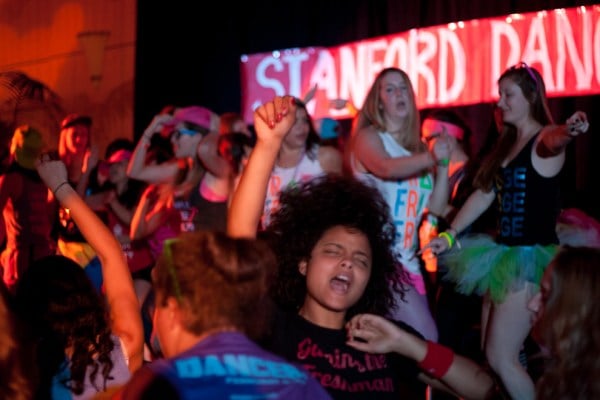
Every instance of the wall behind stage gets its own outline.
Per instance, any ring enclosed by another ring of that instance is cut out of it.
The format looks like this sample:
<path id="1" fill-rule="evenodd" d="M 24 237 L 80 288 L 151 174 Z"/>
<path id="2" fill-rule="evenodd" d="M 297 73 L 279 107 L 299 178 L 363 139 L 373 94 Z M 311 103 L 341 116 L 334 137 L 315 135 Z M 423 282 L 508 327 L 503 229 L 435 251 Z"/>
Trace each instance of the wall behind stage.
<path id="1" fill-rule="evenodd" d="M 15 126 L 24 123 L 31 123 L 44 133 L 48 147 L 58 147 L 59 122 L 66 113 L 75 112 L 87 114 L 93 117 L 92 139 L 98 146 L 102 157 L 107 143 L 118 137 L 133 138 L 134 116 L 133 104 L 134 92 L 135 44 L 137 9 L 136 0 L 0 0 L 0 78 L 7 72 L 18 71 L 45 86 L 58 97 L 16 104 L 8 84 L 4 79 L 0 79 L 0 153 L 4 158 L 6 146 Z M 106 31 L 110 33 L 106 40 L 100 67 L 102 79 L 95 83 L 90 80 L 90 66 L 83 47 L 78 38 L 79 32 Z"/>
<path id="2" fill-rule="evenodd" d="M 182 0 L 170 0 L 167 5 L 148 1 L 138 2 L 138 20 L 134 124 L 136 135 L 140 135 L 155 114 L 166 104 L 180 105 L 201 104 L 219 113 L 227 111 L 240 111 L 240 55 L 299 47 L 331 46 L 418 28 L 471 19 L 598 3 L 593 1 L 535 0 L 484 2 L 477 0 L 432 0 L 419 2 L 354 0 L 340 1 L 306 0 L 301 2 L 251 1 L 234 6 L 229 2 L 216 2 L 211 4 L 211 11 L 192 12 L 189 2 Z M 591 150 L 600 148 L 598 135 L 594 135 L 600 124 L 594 121 L 594 111 L 600 110 L 600 95 L 583 97 L 550 99 L 551 110 L 557 121 L 563 121 L 576 109 L 586 110 L 591 120 L 590 132 L 569 147 L 564 183 L 566 206 L 579 206 L 600 219 L 600 198 L 592 192 L 592 176 L 598 172 L 591 161 Z M 485 134 L 492 123 L 492 109 L 489 103 L 460 108 L 456 109 L 470 123 L 475 133 L 474 139 L 476 147 L 483 142 Z"/>

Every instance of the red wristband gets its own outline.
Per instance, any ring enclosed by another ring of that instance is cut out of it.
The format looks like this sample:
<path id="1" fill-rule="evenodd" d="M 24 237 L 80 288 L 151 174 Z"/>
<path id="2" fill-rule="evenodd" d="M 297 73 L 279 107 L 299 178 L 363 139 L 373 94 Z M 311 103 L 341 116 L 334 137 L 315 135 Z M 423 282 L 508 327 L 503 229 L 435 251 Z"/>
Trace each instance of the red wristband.
<path id="1" fill-rule="evenodd" d="M 447 347 L 431 341 L 427 341 L 427 352 L 425 357 L 422 361 L 418 363 L 418 366 L 428 374 L 437 379 L 439 379 L 446 374 L 452 364 L 454 357 L 453 351 Z"/>

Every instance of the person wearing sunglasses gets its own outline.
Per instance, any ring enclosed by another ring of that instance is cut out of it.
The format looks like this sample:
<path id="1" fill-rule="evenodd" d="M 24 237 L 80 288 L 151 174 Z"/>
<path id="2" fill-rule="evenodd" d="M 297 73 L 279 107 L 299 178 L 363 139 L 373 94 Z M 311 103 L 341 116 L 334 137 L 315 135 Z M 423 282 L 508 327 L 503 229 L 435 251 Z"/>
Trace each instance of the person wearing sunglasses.
<path id="1" fill-rule="evenodd" d="M 175 182 L 184 168 L 188 172 L 201 171 L 200 163 L 196 156 L 196 149 L 199 143 L 212 131 L 218 126 L 218 116 L 207 108 L 199 106 L 189 106 L 176 109 L 173 113 L 161 112 L 155 116 L 140 138 L 129 163 L 127 173 L 132 178 L 151 183 Z M 153 136 L 159 133 L 166 136 L 170 136 L 174 154 L 174 159 L 169 162 L 158 164 L 146 163 L 146 154 Z"/>
<path id="2" fill-rule="evenodd" d="M 168 236 L 173 236 L 180 232 L 197 230 L 198 224 L 196 220 L 201 210 L 199 189 L 205 168 L 197 153 L 202 142 L 218 128 L 218 116 L 209 109 L 199 106 L 190 106 L 177 109 L 173 113 L 163 112 L 155 116 L 138 142 L 128 165 L 127 175 L 131 178 L 146 182 L 150 185 L 147 193 L 141 197 L 145 200 L 150 196 L 152 201 L 144 202 L 145 212 L 136 212 L 132 221 L 131 231 L 132 239 L 148 238 L 161 227 L 169 226 L 175 227 Z M 169 135 L 174 157 L 170 160 L 160 163 L 148 162 L 148 150 L 154 134 Z M 168 237 L 162 237 L 158 246 L 162 250 L 162 241 Z"/>
<path id="3" fill-rule="evenodd" d="M 492 369 L 496 372 L 509 396 L 515 399 L 534 399 L 534 381 L 519 361 L 519 352 L 530 331 L 532 322 L 531 313 L 527 308 L 527 301 L 537 291 L 542 273 L 559 246 L 555 226 L 561 208 L 560 183 L 567 145 L 590 127 L 585 112 L 577 111 L 562 124 L 555 124 L 548 108 L 544 82 L 539 72 L 522 62 L 505 71 L 498 80 L 499 90 L 498 106 L 502 115 L 502 132 L 494 148 L 482 164 L 474 180 L 475 189 L 452 220 L 449 228 L 427 245 L 448 266 L 449 278 L 456 282 L 458 290 L 465 294 L 476 293 L 484 295 L 482 314 L 482 347 Z M 497 225 L 494 237 L 481 235 L 462 236 L 460 249 L 455 238 L 494 203 L 496 197 L 498 209 Z"/>

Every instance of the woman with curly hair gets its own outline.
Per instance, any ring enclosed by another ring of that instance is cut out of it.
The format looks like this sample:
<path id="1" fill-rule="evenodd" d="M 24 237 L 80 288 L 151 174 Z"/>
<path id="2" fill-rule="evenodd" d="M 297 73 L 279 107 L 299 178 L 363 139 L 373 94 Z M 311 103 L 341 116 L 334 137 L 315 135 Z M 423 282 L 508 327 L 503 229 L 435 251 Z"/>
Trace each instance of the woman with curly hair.
<path id="1" fill-rule="evenodd" d="M 18 284 L 15 298 L 18 315 L 25 324 L 38 367 L 39 383 L 36 398 L 68 399 L 73 398 L 87 399 L 112 387 L 124 384 L 142 363 L 143 333 L 139 308 L 131 277 L 124 254 L 118 241 L 97 215 L 89 207 L 68 182 L 65 164 L 61 161 L 52 160 L 50 155 L 44 154 L 37 162 L 37 169 L 41 177 L 62 206 L 67 209 L 85 238 L 97 253 L 101 262 L 104 284 L 102 293 L 95 289 L 85 272 L 75 261 L 60 255 L 48 256 L 32 263 Z"/>
<path id="2" fill-rule="evenodd" d="M 545 271 L 540 284 L 540 291 L 529 303 L 529 308 L 535 315 L 533 335 L 542 347 L 548 362 L 542 375 L 536 385 L 536 398 L 540 400 L 553 399 L 575 399 L 579 400 L 600 398 L 600 329 L 600 304 L 597 300 L 600 289 L 600 249 L 585 247 L 574 247 L 566 246 L 559 251 Z"/>
<path id="3" fill-rule="evenodd" d="M 152 398 L 169 399 L 231 399 L 235 398 L 276 399 L 330 399 L 329 395 L 307 371 L 263 349 L 252 340 L 264 330 L 269 313 L 268 285 L 275 267 L 275 258 L 266 243 L 252 239 L 233 239 L 218 231 L 186 232 L 165 242 L 165 248 L 152 273 L 155 295 L 154 325 L 165 358 L 143 366 L 132 378 L 118 397 L 127 400 Z"/>
<path id="4" fill-rule="evenodd" d="M 278 269 L 272 288 L 273 298 L 279 307 L 266 343 L 272 351 L 304 366 L 337 399 L 363 398 L 374 395 L 378 398 L 425 398 L 425 383 L 473 398 L 484 398 L 491 386 L 491 378 L 475 364 L 441 346 L 430 352 L 442 356 L 434 366 L 422 363 L 430 343 L 412 328 L 400 322 L 391 324 L 412 339 L 412 343 L 381 354 L 363 352 L 348 335 L 345 326 L 349 319 L 364 312 L 374 317 L 385 315 L 394 302 L 393 288 L 402 294 L 403 289 L 398 281 L 392 279 L 397 272 L 392 246 L 395 236 L 395 228 L 390 218 L 387 205 L 377 190 L 353 178 L 334 174 L 325 174 L 282 192 L 279 206 L 266 230 L 260 233 L 268 240 L 277 257 Z M 297 105 L 292 97 L 278 97 L 256 109 L 254 117 L 257 140 L 232 201 L 227 232 L 234 237 L 255 237 L 272 168 L 287 131 L 295 122 Z"/>

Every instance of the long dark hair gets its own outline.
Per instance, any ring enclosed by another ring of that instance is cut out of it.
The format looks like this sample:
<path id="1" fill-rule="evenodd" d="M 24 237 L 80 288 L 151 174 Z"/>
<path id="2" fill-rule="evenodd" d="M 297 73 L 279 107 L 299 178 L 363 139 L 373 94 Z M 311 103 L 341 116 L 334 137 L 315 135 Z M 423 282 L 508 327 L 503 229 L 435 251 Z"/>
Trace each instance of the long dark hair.
<path id="1" fill-rule="evenodd" d="M 508 69 L 499 78 L 498 83 L 505 79 L 509 79 L 520 87 L 524 96 L 530 104 L 530 116 L 543 126 L 554 123 L 548 107 L 545 86 L 543 79 L 539 72 L 523 63 L 521 63 Z M 474 180 L 474 186 L 484 191 L 489 192 L 492 188 L 497 173 L 502 163 L 508 155 L 517 138 L 517 130 L 515 126 L 509 123 L 502 123 L 502 131 L 495 147 L 491 152 L 482 165 Z"/>
<path id="2" fill-rule="evenodd" d="M 306 153 L 309 158 L 314 160 L 318 155 L 316 151 L 316 147 L 321 141 L 320 137 L 315 127 L 313 118 L 308 111 L 304 102 L 297 98 L 293 98 L 296 106 L 302 108 L 306 113 L 308 121 L 309 127 L 309 132 L 306 141 L 305 147 Z"/>
<path id="3" fill-rule="evenodd" d="M 16 307 L 18 314 L 29 329 L 29 338 L 35 348 L 40 377 L 39 397 L 49 398 L 53 377 L 64 368 L 66 359 L 65 352 L 68 347 L 73 351 L 69 361 L 70 380 L 63 382 L 74 394 L 82 394 L 87 369 L 91 368 L 90 379 L 92 383 L 100 372 L 105 384 L 98 391 L 105 390 L 113 365 L 110 355 L 114 347 L 109 320 L 109 316 L 105 300 L 95 288 L 81 267 L 74 261 L 61 255 L 51 255 L 38 260 L 30 265 L 19 281 L 16 293 Z"/>
<path id="4" fill-rule="evenodd" d="M 3 281 L 0 281 L 0 324 L 2 327 L 0 330 L 0 398 L 8 400 L 27 400 L 31 399 L 35 388 L 35 372 L 25 368 L 30 366 L 25 362 L 25 349 L 22 342 L 20 334 L 20 325 L 14 315 L 11 296 Z"/>

